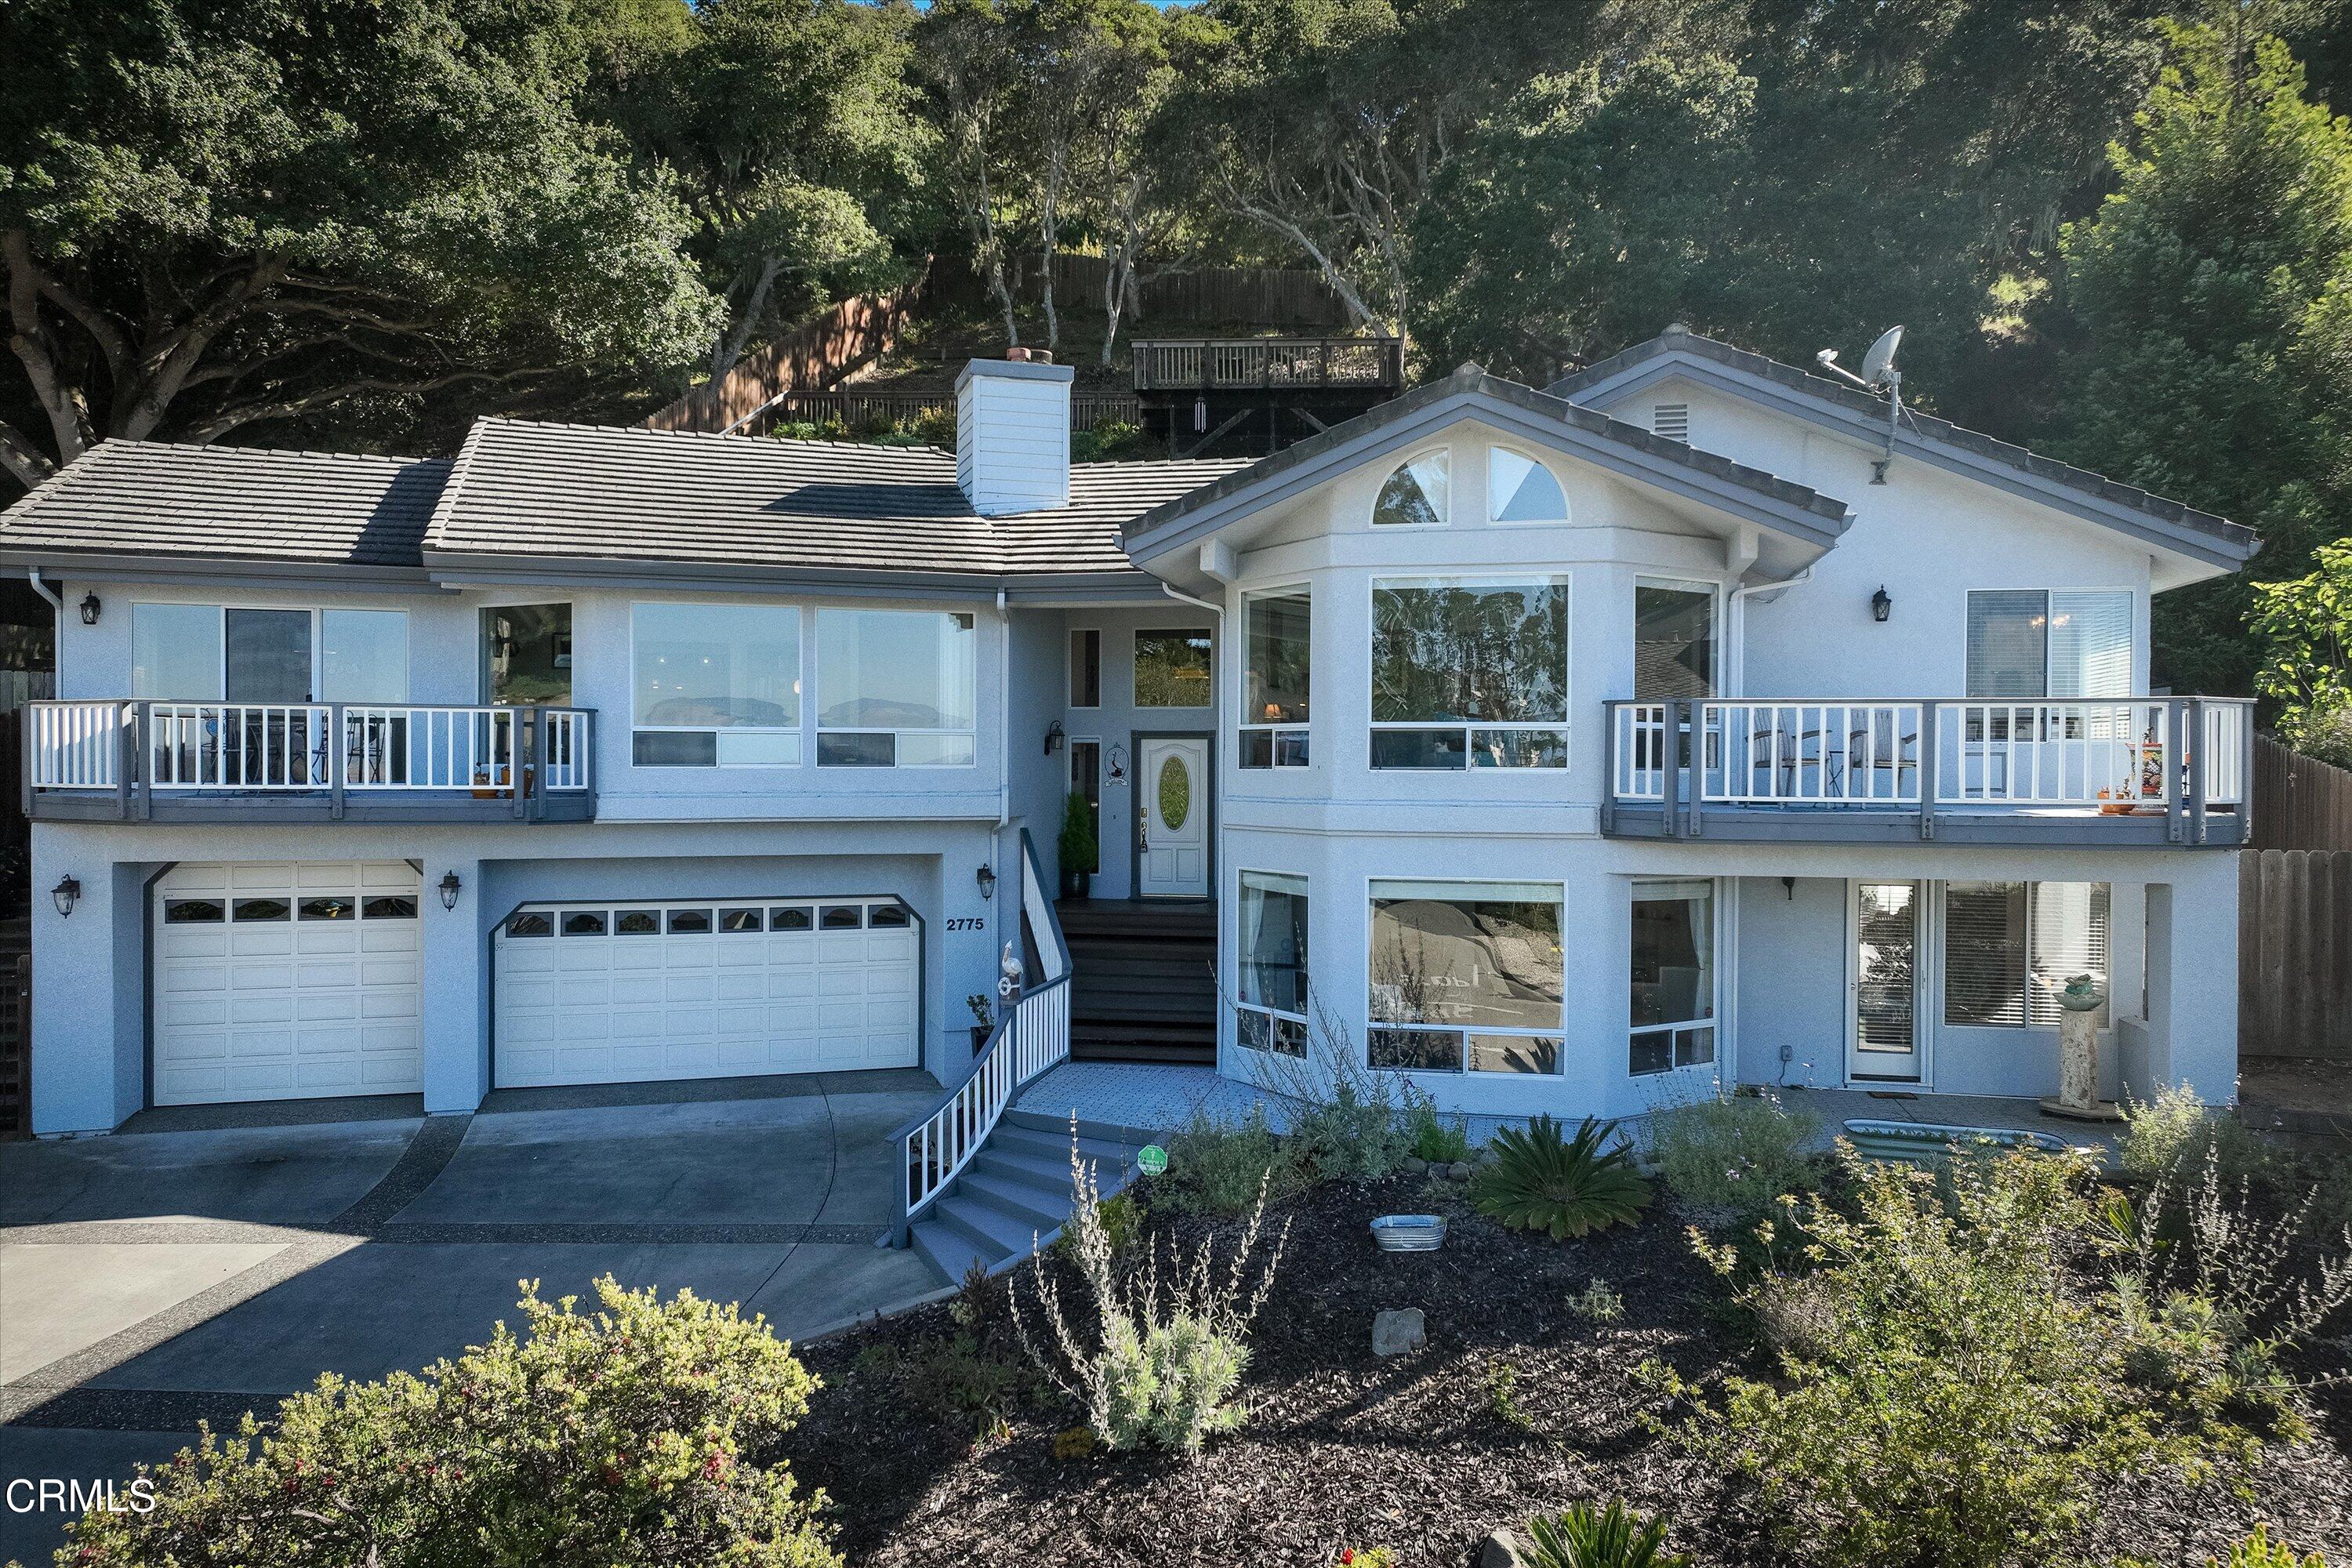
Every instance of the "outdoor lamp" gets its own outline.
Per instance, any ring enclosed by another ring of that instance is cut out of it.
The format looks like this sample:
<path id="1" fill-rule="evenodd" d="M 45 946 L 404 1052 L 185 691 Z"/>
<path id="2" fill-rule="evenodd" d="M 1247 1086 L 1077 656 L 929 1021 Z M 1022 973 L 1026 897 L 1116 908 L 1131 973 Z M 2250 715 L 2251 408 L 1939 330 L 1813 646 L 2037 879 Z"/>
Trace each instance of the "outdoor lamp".
<path id="1" fill-rule="evenodd" d="M 990 865 L 984 863 L 977 869 L 976 878 L 982 899 L 991 900 L 997 881 L 997 875 Z"/>
<path id="2" fill-rule="evenodd" d="M 86 626 L 94 626 L 99 622 L 102 603 L 94 591 L 87 594 L 79 605 L 81 622 Z"/>
<path id="3" fill-rule="evenodd" d="M 81 888 L 78 879 L 68 876 L 60 880 L 53 890 L 53 901 L 61 917 L 69 918 L 80 896 Z"/>
<path id="4" fill-rule="evenodd" d="M 1051 721 L 1044 738 L 1044 750 L 1045 755 L 1051 756 L 1065 744 L 1066 738 L 1063 724 L 1057 720 Z"/>
<path id="5" fill-rule="evenodd" d="M 454 869 L 446 873 L 437 886 L 445 910 L 454 910 L 462 887 L 461 879 Z"/>
<path id="6" fill-rule="evenodd" d="M 1890 617 L 1892 600 L 1885 586 L 1881 585 L 1874 594 L 1870 602 L 1874 620 L 1878 623 L 1886 623 Z"/>

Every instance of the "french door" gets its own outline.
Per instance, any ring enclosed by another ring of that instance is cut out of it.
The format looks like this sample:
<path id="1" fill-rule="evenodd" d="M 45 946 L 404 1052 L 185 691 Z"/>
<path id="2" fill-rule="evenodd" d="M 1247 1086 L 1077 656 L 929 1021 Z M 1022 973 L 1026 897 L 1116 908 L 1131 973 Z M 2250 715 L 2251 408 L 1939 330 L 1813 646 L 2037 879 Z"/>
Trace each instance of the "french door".
<path id="1" fill-rule="evenodd" d="M 1854 882 L 1848 915 L 1853 947 L 1849 956 L 1851 999 L 1846 1075 L 1852 1079 L 1917 1083 L 1921 1079 L 1921 1002 L 1920 961 L 1923 949 L 1922 921 L 1927 902 L 1923 882 Z"/>

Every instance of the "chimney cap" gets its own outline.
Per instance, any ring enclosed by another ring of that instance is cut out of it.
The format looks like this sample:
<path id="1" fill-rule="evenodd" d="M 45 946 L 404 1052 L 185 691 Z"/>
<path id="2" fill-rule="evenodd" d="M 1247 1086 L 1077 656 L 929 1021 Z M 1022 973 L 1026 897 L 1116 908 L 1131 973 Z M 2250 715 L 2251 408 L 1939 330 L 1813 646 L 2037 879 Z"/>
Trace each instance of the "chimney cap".
<path id="1" fill-rule="evenodd" d="M 1022 346 L 1013 346 L 1007 349 L 1003 357 L 1007 362 L 1048 364 L 1055 363 L 1053 351 Z"/>

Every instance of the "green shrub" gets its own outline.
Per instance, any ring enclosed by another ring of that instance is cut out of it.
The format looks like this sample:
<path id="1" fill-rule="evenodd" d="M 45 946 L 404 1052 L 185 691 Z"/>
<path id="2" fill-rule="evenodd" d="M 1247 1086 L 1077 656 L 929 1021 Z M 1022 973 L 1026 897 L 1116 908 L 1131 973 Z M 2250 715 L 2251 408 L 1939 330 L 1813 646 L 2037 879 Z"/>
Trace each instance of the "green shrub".
<path id="1" fill-rule="evenodd" d="M 1624 1308 L 1623 1298 L 1598 1276 L 1591 1279 L 1583 1292 L 1568 1300 L 1570 1310 L 1588 1321 L 1600 1323 L 1613 1322 L 1622 1318 Z"/>
<path id="2" fill-rule="evenodd" d="M 1233 1217 L 1247 1213 L 1264 1194 L 1277 1200 L 1295 1194 L 1307 1184 L 1297 1148 L 1273 1131 L 1263 1105 L 1255 1105 L 1239 1122 L 1223 1121 L 1198 1109 L 1184 1127 L 1168 1138 L 1169 1169 L 1150 1185 L 1155 1201 L 1176 1213 Z"/>
<path id="3" fill-rule="evenodd" d="M 1816 1117 L 1789 1110 L 1777 1097 L 1723 1095 L 1667 1107 L 1653 1113 L 1649 1124 L 1651 1158 L 1661 1179 L 1678 1199 L 1694 1208 L 1722 1213 L 1750 1224 L 1776 1211 L 1780 1195 L 1810 1186 L 1817 1175 L 1814 1157 L 1806 1151 L 1821 1126 Z"/>
<path id="4" fill-rule="evenodd" d="M 2284 1542 L 2274 1542 L 2269 1539 L 2266 1526 L 2258 1524 L 2251 1534 L 2233 1545 L 2227 1559 L 2209 1558 L 2209 1568 L 2326 1568 L 2321 1554 L 2299 1555 Z"/>
<path id="5" fill-rule="evenodd" d="M 1565 1136 L 1560 1123 L 1546 1114 L 1536 1118 L 1524 1129 L 1505 1128 L 1493 1140 L 1495 1160 L 1474 1178 L 1471 1195 L 1480 1212 L 1511 1228 L 1544 1231 L 1558 1242 L 1618 1223 L 1633 1224 L 1651 1199 L 1648 1184 L 1633 1169 L 1630 1147 L 1617 1134 L 1617 1123 L 1585 1118 L 1573 1137 Z"/>
<path id="6" fill-rule="evenodd" d="M 2219 1159 L 2223 1180 L 2233 1187 L 2247 1180 L 2269 1186 L 2287 1177 L 2284 1163 L 2277 1148 L 2230 1109 L 2209 1109 L 2187 1084 L 2164 1088 L 2151 1102 L 2128 1098 L 2125 1105 L 2126 1123 L 2118 1142 L 2118 1163 L 2124 1172 L 2148 1183 L 2177 1175 L 2194 1181 L 2210 1155 Z"/>
<path id="7" fill-rule="evenodd" d="M 75 1527 L 70 1560 L 88 1568 L 161 1568 L 161 1564 L 309 1563 L 409 1568 L 457 1563 L 740 1564 L 746 1568 L 814 1568 L 839 1563 L 818 1517 L 823 1493 L 801 1497 L 785 1465 L 757 1462 L 801 1418 L 816 1383 L 760 1319 L 681 1293 L 663 1303 L 653 1290 L 627 1292 L 608 1277 L 595 1283 L 602 1310 L 582 1316 L 568 1297 L 550 1306 L 524 1283 L 525 1338 L 499 1324 L 488 1343 L 424 1370 L 362 1384 L 325 1374 L 313 1391 L 285 1399 L 267 1436 L 248 1414 L 234 1439 L 204 1429 L 199 1444 L 152 1472 L 157 1505 L 148 1513 L 92 1511 Z"/>
<path id="8" fill-rule="evenodd" d="M 2084 1155 L 2014 1152 L 1986 1160 L 1955 1161 L 1942 1177 L 1907 1167 L 1866 1162 L 1844 1152 L 1853 1187 L 1852 1218 L 1817 1196 L 1792 1206 L 1810 1273 L 1805 1342 L 1782 1352 L 1780 1383 L 1728 1377 L 1718 1398 L 1704 1398 L 1670 1371 L 1650 1369 L 1661 1386 L 1692 1399 L 1696 1414 L 1671 1435 L 1703 1458 L 1755 1481 L 1786 1542 L 1832 1563 L 1967 1568 L 2032 1558 L 2090 1520 L 2112 1478 L 2172 1462 L 2193 1467 L 2206 1451 L 2198 1434 L 2167 1432 L 2127 1375 L 2115 1301 L 2077 1268 L 2096 1233 Z M 1700 1247 L 1727 1277 L 1738 1265 L 1735 1247 Z M 1772 1285 L 1769 1279 L 1740 1290 L 1751 1305 Z"/>
<path id="9" fill-rule="evenodd" d="M 1129 421 L 1109 420 L 1072 435 L 1072 460 L 1076 462 L 1126 460 L 1162 455 L 1147 437 L 1141 426 Z"/>
<path id="10" fill-rule="evenodd" d="M 1083 1309 L 1067 1309 L 1055 1274 L 1041 1268 L 1034 1275 L 1038 1327 L 1034 1333 L 1013 1293 L 1013 1322 L 1022 1345 L 1045 1377 L 1084 1410 L 1087 1425 L 1105 1446 L 1115 1450 L 1153 1446 L 1197 1457 L 1210 1436 L 1239 1427 L 1246 1415 L 1234 1397 L 1248 1360 L 1247 1331 L 1272 1287 L 1288 1226 L 1250 1275 L 1264 1228 L 1264 1188 L 1241 1237 L 1221 1268 L 1206 1238 L 1189 1257 L 1153 1248 L 1140 1269 L 1117 1275 L 1097 1184 L 1072 1146 L 1074 1209 L 1066 1233 L 1072 1240 L 1071 1259 L 1086 1292 Z"/>
<path id="11" fill-rule="evenodd" d="M 1369 1181 L 1382 1179 L 1398 1169 L 1411 1150 L 1410 1086 L 1397 1075 L 1370 1068 L 1362 1048 L 1311 988 L 1307 1000 L 1308 1026 L 1305 1054 L 1299 1057 L 1252 1053 L 1259 1084 L 1289 1102 L 1287 1139 L 1299 1163 L 1320 1180 Z"/>
<path id="12" fill-rule="evenodd" d="M 1141 1234 L 1148 1210 L 1133 1194 L 1123 1193 L 1099 1200 L 1098 1217 L 1115 1259 L 1124 1256 Z M 1055 1256 L 1068 1261 L 1074 1255 L 1076 1241 L 1066 1227 L 1055 1240 L 1048 1250 Z"/>
<path id="13" fill-rule="evenodd" d="M 1066 795 L 1065 812 L 1057 838 L 1059 865 L 1066 871 L 1093 873 L 1099 869 L 1098 860 L 1099 851 L 1094 826 L 1092 811 L 1086 797 L 1078 792 L 1073 791 Z"/>
<path id="14" fill-rule="evenodd" d="M 1404 1133 L 1409 1154 L 1432 1163 L 1451 1163 L 1466 1160 L 1470 1148 L 1466 1120 L 1459 1115 L 1447 1116 L 1437 1110 L 1433 1098 L 1423 1091 L 1409 1088 L 1405 1094 Z"/>
<path id="15" fill-rule="evenodd" d="M 1665 1522 L 1630 1512 L 1613 1500 L 1603 1512 L 1580 1501 L 1561 1514 L 1536 1516 L 1528 1521 L 1529 1544 L 1520 1554 L 1528 1568 L 1688 1568 L 1690 1558 L 1664 1551 Z"/>

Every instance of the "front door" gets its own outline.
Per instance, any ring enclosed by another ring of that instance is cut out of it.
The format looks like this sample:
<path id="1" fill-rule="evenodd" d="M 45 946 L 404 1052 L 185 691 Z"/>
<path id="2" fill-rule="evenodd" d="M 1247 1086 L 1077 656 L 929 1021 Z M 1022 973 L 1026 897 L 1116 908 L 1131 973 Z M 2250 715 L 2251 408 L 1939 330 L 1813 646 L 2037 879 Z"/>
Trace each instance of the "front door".
<path id="1" fill-rule="evenodd" d="M 1208 742 L 1201 737 L 1159 737 L 1139 740 L 1137 789 L 1139 897 L 1205 898 L 1208 893 Z"/>
<path id="2" fill-rule="evenodd" d="M 1921 945 L 1920 916 L 1924 906 L 1921 885 L 1914 882 L 1854 883 L 1852 916 L 1854 948 L 1852 957 L 1853 992 L 1847 1072 L 1853 1080 L 1919 1081 L 1918 963 Z"/>

